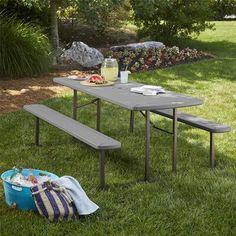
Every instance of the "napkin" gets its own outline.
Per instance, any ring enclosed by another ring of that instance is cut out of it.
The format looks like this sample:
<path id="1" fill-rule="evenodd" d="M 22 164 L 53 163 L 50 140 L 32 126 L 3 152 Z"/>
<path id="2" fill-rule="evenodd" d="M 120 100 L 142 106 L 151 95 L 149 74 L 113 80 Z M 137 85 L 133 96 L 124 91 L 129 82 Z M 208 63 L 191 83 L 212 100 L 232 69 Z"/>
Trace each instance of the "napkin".
<path id="1" fill-rule="evenodd" d="M 134 87 L 129 90 L 132 92 L 139 93 L 144 95 L 149 96 L 147 95 L 151 96 L 159 94 L 161 94 L 165 93 L 165 90 L 160 86 L 144 85 L 145 86 L 138 87 Z"/>

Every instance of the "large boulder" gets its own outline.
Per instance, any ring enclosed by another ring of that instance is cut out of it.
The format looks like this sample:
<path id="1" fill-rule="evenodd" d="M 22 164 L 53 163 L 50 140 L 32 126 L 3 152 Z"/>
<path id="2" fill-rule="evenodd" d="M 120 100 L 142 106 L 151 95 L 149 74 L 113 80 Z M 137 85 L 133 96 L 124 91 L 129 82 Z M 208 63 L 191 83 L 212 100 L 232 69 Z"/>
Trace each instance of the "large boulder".
<path id="1" fill-rule="evenodd" d="M 96 66 L 102 63 L 104 59 L 104 57 L 102 53 L 96 49 L 91 47 L 90 47 L 84 43 L 79 41 L 80 42 L 73 42 L 70 48 L 66 50 L 63 50 L 63 52 L 61 56 L 60 57 L 60 61 L 62 61 L 65 63 L 77 63 L 82 66 L 85 67 L 91 68 Z"/>
<path id="2" fill-rule="evenodd" d="M 110 49 L 113 51 L 125 50 L 125 49 L 129 50 L 142 49 L 146 48 L 147 49 L 154 48 L 161 49 L 165 47 L 165 46 L 162 42 L 152 41 L 145 41 L 147 42 L 138 43 L 134 43 L 125 45 L 115 46 L 111 47 Z"/>

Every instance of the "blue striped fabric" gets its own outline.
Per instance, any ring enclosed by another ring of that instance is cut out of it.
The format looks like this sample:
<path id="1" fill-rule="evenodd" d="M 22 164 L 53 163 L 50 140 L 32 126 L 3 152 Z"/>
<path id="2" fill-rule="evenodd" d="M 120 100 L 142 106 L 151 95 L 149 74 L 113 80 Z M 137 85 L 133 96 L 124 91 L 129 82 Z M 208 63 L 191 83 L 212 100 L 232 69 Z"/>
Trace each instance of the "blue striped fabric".
<path id="1" fill-rule="evenodd" d="M 57 187 L 52 183 L 43 183 L 43 184 L 35 186 L 31 188 L 32 195 L 39 213 L 43 216 L 47 218 L 51 221 L 68 220 L 75 220 L 77 215 L 77 211 L 73 203 L 74 202 L 69 202 L 68 199 L 61 191 L 55 190 L 52 188 Z"/>
<path id="2" fill-rule="evenodd" d="M 48 218 L 48 214 L 47 209 L 46 209 L 40 194 L 36 194 L 35 196 L 34 194 L 34 200 L 38 210 L 39 210 L 39 212 L 47 218 Z M 33 193 L 33 191 L 35 192 L 39 190 L 38 186 L 36 186 L 32 188 L 31 190 Z"/>
<path id="3" fill-rule="evenodd" d="M 66 200 L 57 192 L 57 195 L 58 197 L 61 201 L 63 205 L 65 211 L 64 218 L 67 219 L 68 219 L 69 213 L 69 208 L 68 208 Z"/>

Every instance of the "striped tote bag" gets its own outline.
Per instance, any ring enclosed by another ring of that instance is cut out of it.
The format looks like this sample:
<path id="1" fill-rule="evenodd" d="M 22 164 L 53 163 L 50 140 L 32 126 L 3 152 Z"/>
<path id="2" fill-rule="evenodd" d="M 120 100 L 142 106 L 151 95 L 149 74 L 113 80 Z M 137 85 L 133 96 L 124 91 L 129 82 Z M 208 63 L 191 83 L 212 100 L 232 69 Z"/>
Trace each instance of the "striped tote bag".
<path id="1" fill-rule="evenodd" d="M 39 213 L 43 216 L 47 218 L 51 221 L 70 220 L 74 220 L 76 219 L 77 211 L 73 202 L 73 201 L 70 196 L 66 191 L 65 188 L 59 186 L 53 183 L 49 182 L 45 182 L 42 184 L 38 185 L 31 188 L 32 195 L 37 208 Z"/>

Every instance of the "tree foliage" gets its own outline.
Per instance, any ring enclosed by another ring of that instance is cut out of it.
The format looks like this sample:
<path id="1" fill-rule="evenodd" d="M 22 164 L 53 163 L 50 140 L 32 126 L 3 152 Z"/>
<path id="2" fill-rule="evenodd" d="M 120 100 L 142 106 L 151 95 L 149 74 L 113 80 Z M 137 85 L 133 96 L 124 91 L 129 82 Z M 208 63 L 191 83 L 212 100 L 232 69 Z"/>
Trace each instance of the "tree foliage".
<path id="1" fill-rule="evenodd" d="M 25 22 L 33 22 L 41 26 L 46 27 L 47 27 L 49 23 L 48 14 L 48 1 L 46 0 L 39 1 L 37 0 L 1 0 L 0 3 L 0 11 L 4 11 L 5 15 L 17 17 L 19 19 L 24 21 Z"/>
<path id="2" fill-rule="evenodd" d="M 120 27 L 129 17 L 130 5 L 128 0 L 85 0 L 81 1 L 78 1 L 78 5 L 79 17 L 85 23 L 95 28 L 99 33 L 103 35 L 108 28 L 111 27 Z"/>
<path id="3" fill-rule="evenodd" d="M 214 19 L 218 20 L 222 20 L 223 19 L 225 15 L 232 15 L 232 14 L 236 15 L 236 0 L 211 0 L 211 6 L 212 10 L 214 13 Z"/>
<path id="4" fill-rule="evenodd" d="M 206 29 L 213 27 L 207 21 L 212 13 L 210 8 L 209 1 L 205 0 L 197 0 L 199 1 L 191 0 L 148 0 L 144 1 L 140 0 L 131 0 L 131 4 L 133 8 L 134 12 L 134 17 L 136 24 L 140 27 L 140 36 L 148 36 L 154 39 L 166 42 L 167 43 L 172 42 L 176 39 L 181 38 L 186 38 L 193 34 L 193 33 L 198 34 Z"/>
<path id="5" fill-rule="evenodd" d="M 97 31 L 96 37 L 99 41 L 100 38 L 104 39 L 106 31 L 109 27 L 119 27 L 123 25 L 125 21 L 129 19 L 131 7 L 128 0 L 63 0 L 3 0 L 0 3 L 0 11 L 1 7 L 5 9 L 9 15 L 16 15 L 20 19 L 27 21 L 33 21 L 40 24 L 42 26 L 47 26 L 44 28 L 50 31 L 52 45 L 56 52 L 57 51 L 58 45 L 59 40 L 57 30 L 57 15 L 61 20 L 70 19 L 77 19 L 81 23 L 90 26 L 93 30 Z"/>

